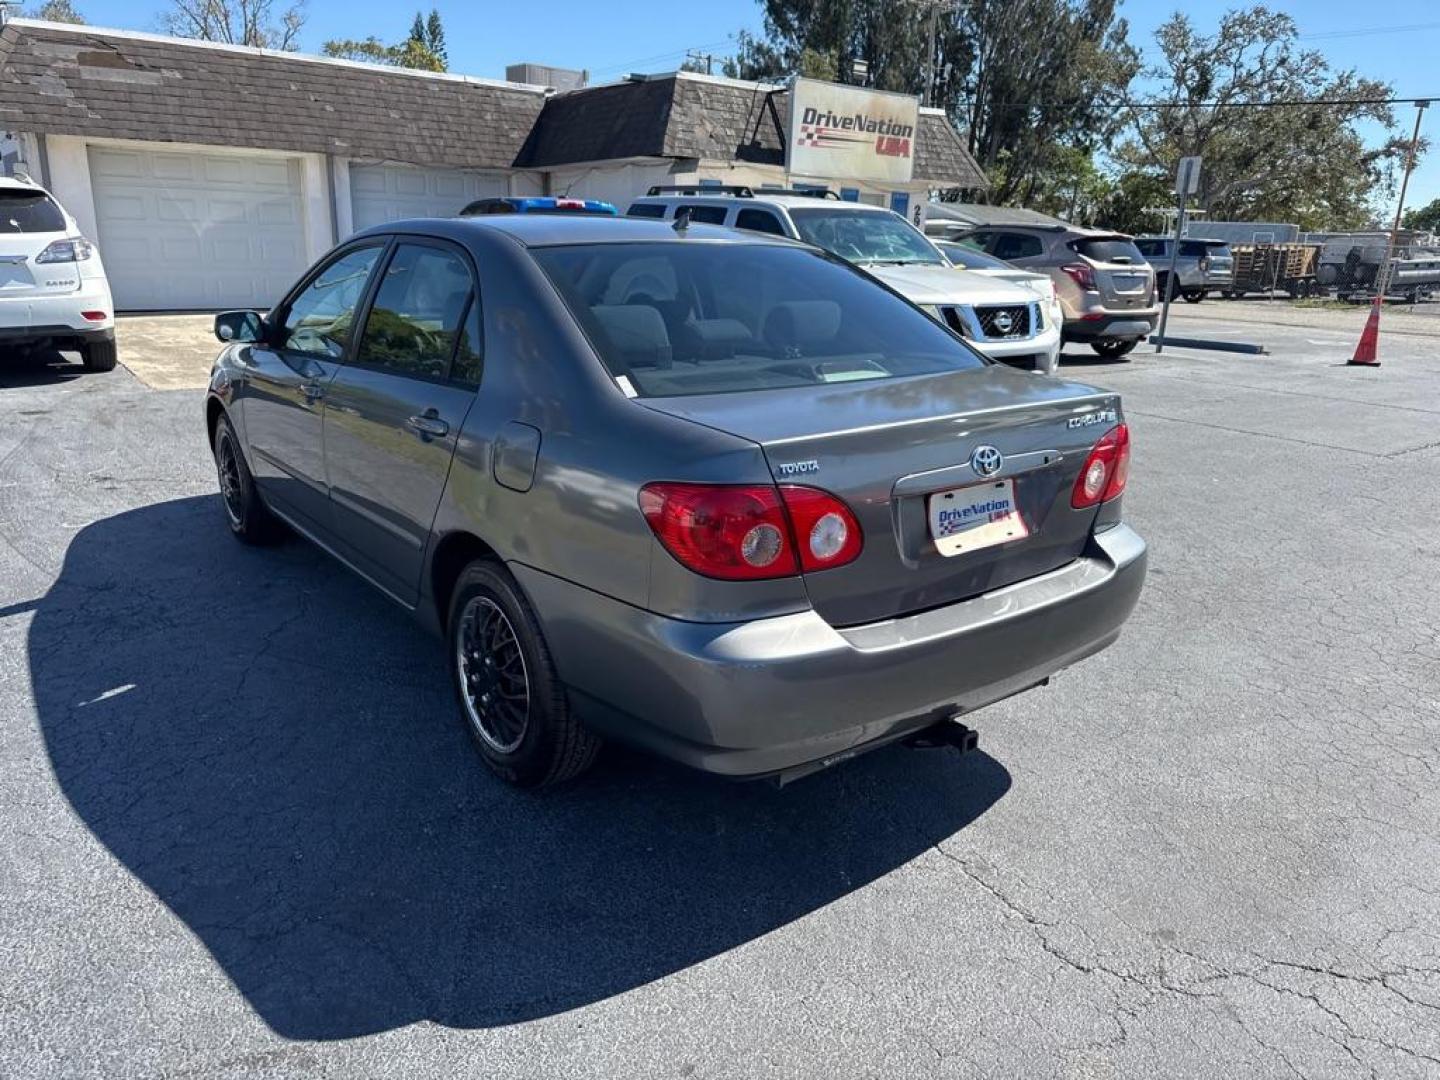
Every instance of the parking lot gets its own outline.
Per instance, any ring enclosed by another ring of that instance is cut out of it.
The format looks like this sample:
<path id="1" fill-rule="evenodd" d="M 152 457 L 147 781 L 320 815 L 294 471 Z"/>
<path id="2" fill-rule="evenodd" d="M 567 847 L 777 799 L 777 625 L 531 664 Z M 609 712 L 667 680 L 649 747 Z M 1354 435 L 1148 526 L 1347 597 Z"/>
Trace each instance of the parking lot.
<path id="1" fill-rule="evenodd" d="M 727 783 L 611 748 L 596 771 L 568 788 L 532 795 L 505 788 L 481 768 L 454 711 L 440 648 L 370 588 L 302 542 L 251 551 L 227 536 L 200 417 L 202 375 L 214 344 L 165 338 L 165 327 L 121 326 L 123 369 L 95 376 L 59 362 L 0 367 L 0 886 L 0 1075 L 22 1077 L 906 1077 L 1437 1077 L 1440 1061 L 1440 332 L 1429 316 L 1386 313 L 1379 369 L 1346 367 L 1365 313 L 1210 303 L 1174 314 L 1172 333 L 1267 342 L 1269 357 L 1143 347 L 1125 364 L 1070 350 L 1061 373 L 1122 392 L 1135 443 L 1127 516 L 1152 545 L 1147 589 L 1119 644 L 1033 691 L 976 715 L 977 753 L 887 749 L 783 788 Z"/>

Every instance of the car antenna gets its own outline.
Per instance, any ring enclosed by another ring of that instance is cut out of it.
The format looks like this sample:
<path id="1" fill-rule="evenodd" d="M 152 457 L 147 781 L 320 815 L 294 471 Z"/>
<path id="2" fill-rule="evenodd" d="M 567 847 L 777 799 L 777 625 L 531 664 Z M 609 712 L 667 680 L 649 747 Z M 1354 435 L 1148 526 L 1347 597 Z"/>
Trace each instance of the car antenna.
<path id="1" fill-rule="evenodd" d="M 682 207 L 676 213 L 673 220 L 672 227 L 677 233 L 684 233 L 689 227 L 691 216 L 691 209 L 688 207 Z"/>

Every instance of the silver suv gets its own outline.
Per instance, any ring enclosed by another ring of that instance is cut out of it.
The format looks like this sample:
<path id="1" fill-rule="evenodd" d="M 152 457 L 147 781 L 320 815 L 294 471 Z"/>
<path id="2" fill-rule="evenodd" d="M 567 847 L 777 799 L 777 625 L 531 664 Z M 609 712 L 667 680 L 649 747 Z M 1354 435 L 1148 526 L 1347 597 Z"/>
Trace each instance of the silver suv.
<path id="1" fill-rule="evenodd" d="M 1051 293 L 954 267 L 934 244 L 902 216 L 884 208 L 841 200 L 823 189 L 753 189 L 744 186 L 684 185 L 651 187 L 649 194 L 632 202 L 626 215 L 674 221 L 683 211 L 691 221 L 798 239 L 826 250 L 862 268 L 957 333 L 991 359 L 1052 375 L 1058 363 L 1061 341 Z"/>
<path id="2" fill-rule="evenodd" d="M 1181 238 L 1175 265 L 1175 282 L 1169 295 L 1173 299 L 1178 296 L 1191 303 L 1199 303 L 1210 291 L 1229 289 L 1232 285 L 1233 257 L 1227 241 Z M 1155 271 L 1158 295 L 1165 297 L 1174 242 L 1173 237 L 1139 237 L 1134 244 L 1150 263 Z"/>
<path id="3" fill-rule="evenodd" d="M 1005 225 L 982 227 L 952 238 L 1021 268 L 1046 272 L 1053 279 L 1064 316 L 1063 341 L 1089 344 L 1097 354 L 1108 357 L 1122 357 L 1153 331 L 1159 316 L 1152 269 L 1129 236 L 1113 232 L 1062 225 Z"/>

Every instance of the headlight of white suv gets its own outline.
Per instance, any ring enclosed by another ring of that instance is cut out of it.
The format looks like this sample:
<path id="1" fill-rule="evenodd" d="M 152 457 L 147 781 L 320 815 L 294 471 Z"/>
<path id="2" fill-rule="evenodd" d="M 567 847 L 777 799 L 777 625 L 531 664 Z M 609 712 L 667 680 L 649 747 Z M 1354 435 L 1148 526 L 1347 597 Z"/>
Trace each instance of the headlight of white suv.
<path id="1" fill-rule="evenodd" d="M 82 261 L 91 258 L 95 248 L 84 238 L 56 240 L 43 250 L 35 259 L 36 263 L 61 263 Z"/>

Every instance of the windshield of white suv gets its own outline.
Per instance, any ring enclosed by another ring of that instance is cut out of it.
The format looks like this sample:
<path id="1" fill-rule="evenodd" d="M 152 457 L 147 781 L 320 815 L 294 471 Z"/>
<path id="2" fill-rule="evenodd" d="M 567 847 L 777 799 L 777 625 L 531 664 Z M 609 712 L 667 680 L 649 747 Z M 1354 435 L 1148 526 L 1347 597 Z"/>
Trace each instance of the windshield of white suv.
<path id="1" fill-rule="evenodd" d="M 866 211 L 809 207 L 791 209 L 790 214 L 800 238 L 855 263 L 948 265 L 946 261 L 921 233 L 896 214 L 884 210 Z"/>
<path id="2" fill-rule="evenodd" d="M 741 392 L 932 374 L 983 367 L 985 360 L 932 319 L 839 259 L 791 245 L 681 242 L 609 243 L 534 249 L 533 253 L 591 340 L 607 369 L 626 393 L 639 397 Z"/>
<path id="3" fill-rule="evenodd" d="M 29 190 L 0 189 L 0 233 L 41 233 L 64 232 L 66 227 L 64 216 L 57 204 L 46 194 Z"/>

